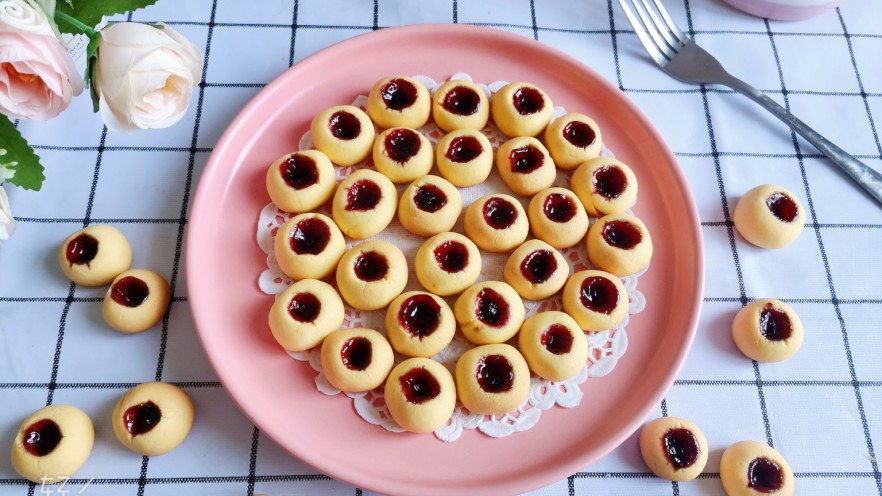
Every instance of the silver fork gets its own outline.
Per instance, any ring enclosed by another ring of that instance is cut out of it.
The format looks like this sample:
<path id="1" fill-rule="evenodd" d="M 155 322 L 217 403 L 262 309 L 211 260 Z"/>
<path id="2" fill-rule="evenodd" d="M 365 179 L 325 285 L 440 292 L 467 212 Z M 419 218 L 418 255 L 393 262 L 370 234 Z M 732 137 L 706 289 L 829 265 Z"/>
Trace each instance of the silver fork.
<path id="1" fill-rule="evenodd" d="M 882 204 L 882 175 L 832 143 L 757 89 L 728 73 L 718 60 L 698 45 L 676 26 L 659 0 L 651 0 L 655 8 L 649 4 L 649 0 L 618 0 L 642 44 L 657 64 L 666 72 L 675 78 L 688 83 L 699 84 L 717 84 L 729 87 L 746 96 L 770 112 L 813 145 L 836 164 L 878 202 Z"/>

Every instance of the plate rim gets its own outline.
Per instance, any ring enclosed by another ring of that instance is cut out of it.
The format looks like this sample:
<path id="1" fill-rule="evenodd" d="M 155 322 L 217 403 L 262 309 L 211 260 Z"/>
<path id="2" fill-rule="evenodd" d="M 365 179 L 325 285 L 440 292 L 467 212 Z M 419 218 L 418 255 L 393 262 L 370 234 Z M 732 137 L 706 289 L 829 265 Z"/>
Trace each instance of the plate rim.
<path id="1" fill-rule="evenodd" d="M 694 277 L 691 285 L 695 288 L 694 309 L 689 315 L 684 346 L 679 348 L 661 382 L 662 386 L 638 410 L 638 414 L 608 440 L 594 449 L 581 452 L 555 470 L 548 470 L 538 475 L 506 481 L 503 487 L 493 487 L 508 492 L 533 490 L 555 482 L 583 468 L 607 455 L 631 436 L 668 391 L 681 370 L 696 335 L 703 302 L 705 268 L 703 239 L 697 206 L 684 172 L 666 142 L 653 124 L 635 103 L 603 76 L 586 64 L 561 50 L 521 35 L 495 28 L 474 25 L 434 23 L 391 27 L 365 33 L 334 43 L 301 60 L 281 73 L 249 100 L 230 123 L 215 144 L 197 185 L 188 220 L 185 254 L 185 274 L 188 287 L 194 287 L 198 275 L 191 260 L 198 256 L 195 228 L 203 210 L 210 208 L 206 199 L 208 185 L 221 168 L 220 159 L 241 127 L 262 104 L 265 99 L 317 62 L 355 48 L 367 39 L 418 36 L 430 32 L 436 37 L 439 31 L 455 36 L 477 36 L 493 38 L 512 45 L 524 45 L 556 57 L 589 77 L 606 91 L 617 96 L 618 101 L 643 122 L 648 132 L 664 152 L 665 160 L 674 165 L 670 171 L 678 182 L 689 194 L 684 198 L 689 216 L 688 225 L 694 236 L 696 253 Z M 311 456 L 309 450 L 294 450 L 288 442 L 280 440 L 272 429 L 266 429 L 257 412 L 249 411 L 244 403 L 238 400 L 234 391 L 240 391 L 243 386 L 227 373 L 212 353 L 213 344 L 200 329 L 201 311 L 207 304 L 197 304 L 203 296 L 188 293 L 196 333 L 215 374 L 230 398 L 252 423 L 290 455 L 332 478 L 374 491 L 407 494 L 417 490 L 424 494 L 446 494 L 443 488 L 414 487 L 410 484 L 386 480 L 361 480 L 349 476 L 344 467 L 334 466 L 333 461 Z M 470 488 L 474 491 L 487 490 L 484 486 Z"/>

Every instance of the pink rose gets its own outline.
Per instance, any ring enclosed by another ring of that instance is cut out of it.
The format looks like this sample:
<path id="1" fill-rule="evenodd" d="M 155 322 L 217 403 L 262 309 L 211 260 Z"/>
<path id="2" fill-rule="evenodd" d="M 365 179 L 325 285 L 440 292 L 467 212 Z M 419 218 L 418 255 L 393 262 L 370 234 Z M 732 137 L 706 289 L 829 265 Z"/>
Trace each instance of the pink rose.
<path id="1" fill-rule="evenodd" d="M 56 37 L 41 8 L 30 0 L 0 0 L 0 112 L 14 118 L 45 120 L 54 117 L 67 108 L 73 96 L 79 95 L 84 90 L 84 82 L 68 52 Z"/>

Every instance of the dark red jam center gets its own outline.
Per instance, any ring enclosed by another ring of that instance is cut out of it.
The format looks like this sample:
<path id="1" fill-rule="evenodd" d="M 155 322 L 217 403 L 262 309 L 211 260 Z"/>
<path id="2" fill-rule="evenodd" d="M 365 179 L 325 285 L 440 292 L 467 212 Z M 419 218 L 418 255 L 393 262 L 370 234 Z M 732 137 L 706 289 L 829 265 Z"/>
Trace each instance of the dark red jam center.
<path id="1" fill-rule="evenodd" d="M 457 86 L 448 91 L 444 97 L 442 103 L 442 107 L 450 113 L 463 116 L 467 116 L 475 114 L 479 109 L 481 101 L 480 96 L 473 89 L 462 86 Z"/>
<path id="2" fill-rule="evenodd" d="M 290 241 L 290 246 L 293 252 L 302 255 L 315 255 L 321 253 L 326 247 L 330 240 L 331 234 L 330 229 L 327 223 L 317 218 L 307 218 L 296 223 L 291 230 Z"/>
<path id="3" fill-rule="evenodd" d="M 436 247 L 433 252 L 436 262 L 442 270 L 451 273 L 455 273 L 464 269 L 468 263 L 469 255 L 467 247 L 462 243 L 455 241 L 445 241 Z"/>
<path id="4" fill-rule="evenodd" d="M 159 407 L 151 401 L 146 402 L 130 407 L 124 412 L 123 419 L 127 431 L 134 436 L 144 434 L 150 431 L 160 422 L 162 415 Z"/>
<path id="5" fill-rule="evenodd" d="M 495 229 L 506 229 L 512 225 L 516 220 L 518 216 L 518 212 L 512 203 L 502 198 L 494 197 L 485 202 L 483 209 L 483 216 L 486 223 Z"/>
<path id="6" fill-rule="evenodd" d="M 350 113 L 345 111 L 339 111 L 332 114 L 328 122 L 329 130 L 334 137 L 343 140 L 351 140 L 360 135 L 361 125 L 357 117 Z"/>
<path id="7" fill-rule="evenodd" d="M 700 454 L 700 447 L 692 431 L 684 428 L 675 428 L 667 431 L 662 437 L 662 445 L 666 457 L 672 466 L 676 469 L 682 469 L 693 465 L 697 460 Z"/>
<path id="8" fill-rule="evenodd" d="M 752 460 L 748 466 L 748 487 L 762 493 L 772 493 L 777 491 L 784 485 L 784 476 L 783 471 L 779 465 L 773 461 L 766 458 L 763 457 Z"/>
<path id="9" fill-rule="evenodd" d="M 588 124 L 581 121 L 571 121 L 565 125 L 562 131 L 565 139 L 574 146 L 580 148 L 586 148 L 594 143 L 596 139 L 596 135 L 594 129 Z"/>
<path id="10" fill-rule="evenodd" d="M 344 342 L 340 353 L 342 362 L 345 367 L 351 370 L 362 371 L 366 369 L 370 365 L 372 358 L 372 344 L 367 338 L 361 337 L 353 337 Z"/>
<path id="11" fill-rule="evenodd" d="M 447 196 L 441 189 L 434 185 L 428 184 L 416 188 L 413 195 L 413 201 L 417 208 L 428 213 L 433 213 L 444 207 L 447 203 Z"/>
<path id="12" fill-rule="evenodd" d="M 421 147 L 421 141 L 419 135 L 415 131 L 404 128 L 399 128 L 393 130 L 387 134 L 384 140 L 384 144 L 387 155 L 394 161 L 402 164 L 408 161 L 418 153 Z"/>
<path id="13" fill-rule="evenodd" d="M 766 200 L 766 205 L 777 218 L 784 222 L 791 222 L 795 220 L 800 212 L 797 204 L 791 197 L 783 193 L 777 192 L 770 195 Z"/>
<path id="14" fill-rule="evenodd" d="M 399 377 L 399 383 L 407 401 L 414 404 L 421 404 L 434 398 L 440 394 L 441 387 L 438 381 L 429 371 L 422 367 L 409 370 Z"/>
<path id="15" fill-rule="evenodd" d="M 382 198 L 382 193 L 380 187 L 374 181 L 363 179 L 355 182 L 349 189 L 347 193 L 347 199 L 346 210 L 365 211 L 375 208 Z"/>
<path id="16" fill-rule="evenodd" d="M 380 94 L 386 106 L 391 109 L 400 111 L 413 105 L 417 98 L 417 88 L 409 81 L 397 78 L 389 81 L 381 87 Z"/>
<path id="17" fill-rule="evenodd" d="M 66 258 L 70 264 L 89 264 L 97 255 L 99 243 L 97 239 L 87 234 L 80 234 L 67 245 L 66 254 Z"/>
<path id="18" fill-rule="evenodd" d="M 60 428 L 57 423 L 49 419 L 43 419 L 35 422 L 26 428 L 24 434 L 22 442 L 24 447 L 27 452 L 34 456 L 41 457 L 51 453 L 57 446 L 63 437 Z"/>
<path id="19" fill-rule="evenodd" d="M 627 178 L 625 174 L 619 167 L 613 166 L 604 166 L 597 169 L 593 174 L 593 183 L 595 191 L 602 196 L 611 200 L 619 197 L 625 190 L 628 184 Z"/>
<path id="20" fill-rule="evenodd" d="M 513 93 L 512 100 L 514 107 L 520 115 L 527 115 L 534 114 L 541 111 L 544 107 L 544 99 L 540 91 L 534 88 L 528 87 L 520 87 Z"/>
<path id="21" fill-rule="evenodd" d="M 317 318 L 321 310 L 321 302 L 313 293 L 299 293 L 293 296 L 289 303 L 288 308 L 289 315 L 296 321 L 307 323 L 312 322 Z"/>
<path id="22" fill-rule="evenodd" d="M 544 154 L 538 149 L 533 146 L 528 145 L 520 148 L 513 149 L 509 155 L 510 164 L 512 172 L 517 173 L 528 174 L 536 170 L 542 166 L 544 162 Z"/>
<path id="23" fill-rule="evenodd" d="M 520 269 L 522 274 L 527 280 L 533 284 L 541 284 L 548 280 L 554 273 L 557 269 L 558 263 L 552 252 L 548 250 L 537 250 L 528 254 L 521 263 Z"/>
<path id="24" fill-rule="evenodd" d="M 551 325 L 543 331 L 540 337 L 540 341 L 543 347 L 551 353 L 555 355 L 563 355 L 570 352 L 573 344 L 573 336 L 567 327 L 562 324 L 556 323 Z"/>
<path id="25" fill-rule="evenodd" d="M 461 136 L 452 139 L 445 153 L 445 157 L 454 162 L 459 163 L 466 163 L 472 161 L 484 151 L 480 141 L 476 138 L 472 136 Z"/>
<path id="26" fill-rule="evenodd" d="M 476 375 L 477 381 L 480 387 L 485 391 L 489 393 L 504 393 L 508 391 L 513 387 L 514 379 L 514 370 L 512 364 L 504 355 L 488 355 L 480 359 L 477 366 Z"/>
<path id="27" fill-rule="evenodd" d="M 475 315 L 479 321 L 491 327 L 501 327 L 507 324 L 509 320 L 510 314 L 509 304 L 502 295 L 490 288 L 485 288 L 478 292 L 475 302 Z"/>
<path id="28" fill-rule="evenodd" d="M 782 341 L 790 338 L 793 328 L 791 320 L 787 314 L 770 303 L 769 302 L 760 313 L 759 326 L 761 334 L 767 339 L 771 341 Z"/>
<path id="29" fill-rule="evenodd" d="M 119 280 L 112 286 L 111 293 L 112 300 L 121 305 L 132 308 L 137 307 L 146 300 L 150 293 L 148 285 L 142 280 L 133 276 L 128 276 Z"/>
<path id="30" fill-rule="evenodd" d="M 283 179 L 290 187 L 296 190 L 300 190 L 318 183 L 319 173 L 315 161 L 310 157 L 298 154 L 295 154 L 283 162 L 280 167 L 280 172 Z"/>
<path id="31" fill-rule="evenodd" d="M 356 276 L 363 281 L 370 282 L 379 280 L 383 278 L 387 275 L 389 268 L 388 262 L 385 256 L 374 251 L 370 251 L 362 254 L 357 257 L 354 263 L 354 271 Z"/>
<path id="32" fill-rule="evenodd" d="M 398 319 L 399 325 L 411 335 L 420 339 L 430 335 L 436 331 L 439 325 L 441 308 L 438 302 L 430 296 L 425 294 L 419 294 L 407 298 L 402 304 L 398 313 Z"/>
<path id="33" fill-rule="evenodd" d="M 618 290 L 614 283 L 605 277 L 593 276 L 585 279 L 582 283 L 579 296 L 580 301 L 585 308 L 598 313 L 609 314 L 615 309 L 618 304 L 620 295 Z"/>
<path id="34" fill-rule="evenodd" d="M 553 193 L 546 196 L 543 205 L 543 211 L 546 217 L 555 222 L 562 223 L 567 222 L 573 218 L 577 211 L 576 206 L 571 198 L 559 193 Z"/>
<path id="35" fill-rule="evenodd" d="M 605 223 L 602 230 L 602 237 L 608 244 L 614 247 L 626 250 L 631 249 L 638 245 L 642 239 L 642 235 L 639 229 L 629 222 L 622 220 L 613 220 Z"/>

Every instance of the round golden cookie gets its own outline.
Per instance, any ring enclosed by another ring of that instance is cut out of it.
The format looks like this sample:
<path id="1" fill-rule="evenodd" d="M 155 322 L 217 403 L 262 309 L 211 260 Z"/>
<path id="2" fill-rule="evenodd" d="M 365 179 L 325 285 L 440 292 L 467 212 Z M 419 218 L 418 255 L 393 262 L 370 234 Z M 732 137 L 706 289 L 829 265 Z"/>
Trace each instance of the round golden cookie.
<path id="1" fill-rule="evenodd" d="M 571 191 L 564 188 L 554 187 L 538 192 L 531 200 L 527 210 L 531 232 L 536 237 L 559 249 L 567 248 L 576 245 L 583 239 L 589 228 L 589 219 L 578 197 Z"/>
<path id="2" fill-rule="evenodd" d="M 507 344 L 489 344 L 476 347 L 466 352 L 458 359 L 455 369 L 455 380 L 459 399 L 470 412 L 489 415 L 500 415 L 518 408 L 526 401 L 530 387 L 530 371 L 526 361 L 517 349 Z"/>
<path id="3" fill-rule="evenodd" d="M 507 186 L 516 194 L 527 196 L 533 195 L 544 189 L 551 187 L 556 177 L 556 170 L 555 165 L 547 150 L 537 138 L 527 137 L 517 137 L 506 142 L 499 147 L 495 160 L 498 173 Z"/>
<path id="4" fill-rule="evenodd" d="M 467 129 L 482 130 L 487 124 L 490 113 L 490 105 L 487 95 L 483 89 L 473 82 L 461 80 L 452 80 L 444 83 L 437 89 L 432 98 L 432 116 L 436 125 L 444 131 L 449 132 L 459 129 Z"/>
<path id="5" fill-rule="evenodd" d="M 708 446 L 706 438 L 702 431 L 690 421 L 684 419 L 672 417 L 661 417 L 650 422 L 644 426 L 640 433 L 639 442 L 642 458 L 649 469 L 655 474 L 664 479 L 674 481 L 686 481 L 693 480 L 701 474 L 707 462 L 708 456 Z"/>
<path id="6" fill-rule="evenodd" d="M 493 167 L 494 153 L 490 141 L 481 131 L 472 129 L 460 129 L 448 133 L 439 140 L 436 149 L 436 163 L 441 175 L 453 184 L 459 187 L 467 187 L 482 183 L 487 179 Z"/>
<path id="7" fill-rule="evenodd" d="M 129 243 L 124 235 L 116 228 L 108 225 L 96 225 L 84 228 L 75 232 L 66 238 L 61 244 L 57 254 L 59 264 L 66 277 L 75 283 L 84 286 L 102 286 L 108 284 L 117 276 L 130 268 L 132 260 L 132 251 Z"/>
<path id="8" fill-rule="evenodd" d="M 578 375 L 586 364 L 589 352 L 587 341 L 583 332 L 574 319 L 565 313 L 557 311 L 544 311 L 536 314 L 525 321 L 518 334 L 518 345 L 520 350 L 532 371 L 544 379 L 552 381 L 562 381 L 570 379 Z"/>
<path id="9" fill-rule="evenodd" d="M 515 289 L 522 298 L 535 301 L 545 299 L 557 293 L 565 284 L 570 274 L 570 267 L 566 260 L 554 247 L 539 239 L 532 239 L 519 246 L 508 259 L 504 267 L 504 280 Z"/>
<path id="10" fill-rule="evenodd" d="M 418 291 L 411 291 L 400 295 L 391 302 L 387 310 L 385 322 L 387 337 L 394 350 L 409 357 L 431 357 L 445 349 L 452 340 L 456 329 L 456 322 L 453 312 L 445 301 L 439 297 L 430 293 Z"/>
<path id="11" fill-rule="evenodd" d="M 317 149 L 325 154 L 335 164 L 342 166 L 350 166 L 365 160 L 371 151 L 375 136 L 374 126 L 367 114 L 359 108 L 349 105 L 343 105 L 329 108 L 315 116 L 310 127 L 312 141 Z"/>
<path id="12" fill-rule="evenodd" d="M 795 489 L 795 479 L 792 469 L 782 455 L 766 444 L 754 441 L 740 441 L 730 446 L 724 451 L 720 460 L 720 478 L 724 489 L 729 496 L 759 496 L 770 493 L 779 496 L 793 496 Z"/>
<path id="13" fill-rule="evenodd" d="M 499 130 L 507 137 L 531 136 L 536 137 L 545 130 L 553 115 L 554 109 L 552 102 L 545 92 L 531 84 L 523 82 L 512 82 L 502 87 L 491 96 L 491 112 L 494 122 Z"/>
<path id="14" fill-rule="evenodd" d="M 484 281 L 469 288 L 460 295 L 454 305 L 454 314 L 465 337 L 474 344 L 480 345 L 505 342 L 517 333 L 524 321 L 525 313 L 524 304 L 517 292 L 510 286 L 504 282 L 492 281 Z"/>
<path id="15" fill-rule="evenodd" d="M 403 76 L 388 76 L 375 83 L 368 96 L 368 114 L 375 124 L 382 128 L 407 127 L 416 129 L 425 125 L 431 112 L 431 102 L 429 92 L 423 84 L 412 78 Z"/>
<path id="16" fill-rule="evenodd" d="M 733 219 L 736 230 L 749 242 L 759 247 L 775 249 L 789 245 L 800 235 L 805 223 L 805 210 L 796 196 L 788 190 L 780 186 L 769 184 L 753 187 L 738 202 L 735 208 Z"/>
<path id="17" fill-rule="evenodd" d="M 266 187 L 272 202 L 282 211 L 298 213 L 313 210 L 328 201 L 333 195 L 336 185 L 335 171 L 332 163 L 325 154 L 317 150 L 306 150 L 288 154 L 281 157 L 268 168 L 266 178 Z"/>
<path id="18" fill-rule="evenodd" d="M 564 287 L 562 300 L 564 311 L 572 317 L 584 331 L 600 331 L 614 328 L 627 316 L 629 307 L 629 296 L 620 279 L 612 274 L 597 270 L 585 270 L 576 273 L 568 279 Z"/>
<path id="19" fill-rule="evenodd" d="M 347 251 L 341 259 L 336 272 L 337 287 L 344 300 L 353 307 L 362 310 L 375 310 L 386 306 L 404 290 L 408 279 L 408 263 L 401 250 L 389 242 L 378 240 L 373 240 L 360 243 Z"/>
<path id="20" fill-rule="evenodd" d="M 464 230 L 466 235 L 482 249 L 492 252 L 506 252 L 522 244 L 529 233 L 529 221 L 523 207 L 519 201 L 511 196 L 503 194 L 492 194 L 477 199 L 467 208 L 464 219 Z"/>
<path id="21" fill-rule="evenodd" d="M 147 382 L 130 389 L 118 400 L 112 415 L 112 424 L 115 435 L 125 447 L 138 454 L 149 456 L 162 455 L 175 449 L 184 441 L 191 429 L 195 415 L 193 402 L 185 392 L 173 385 L 160 382 Z"/>
<path id="22" fill-rule="evenodd" d="M 51 405 L 42 408 L 29 415 L 22 423 L 17 432 L 11 449 L 10 460 L 15 471 L 24 478 L 38 484 L 51 484 L 70 478 L 88 459 L 94 444 L 94 429 L 91 419 L 78 408 L 67 405 Z"/>
<path id="23" fill-rule="evenodd" d="M 623 213 L 629 209 L 635 204 L 638 191 L 638 185 L 636 177 L 630 167 L 623 163 L 610 157 L 599 157 L 589 160 L 580 165 L 569 181 L 572 190 L 579 198 L 589 215 L 594 216 Z"/>
<path id="24" fill-rule="evenodd" d="M 482 265 L 480 252 L 475 244 L 469 238 L 457 233 L 447 232 L 435 235 L 424 242 L 417 252 L 414 262 L 414 272 L 421 285 L 430 292 L 440 296 L 449 296 L 460 292 L 472 285 L 480 275 Z"/>
<path id="25" fill-rule="evenodd" d="M 442 364 L 427 358 L 410 358 L 397 365 L 391 372 L 386 381 L 384 391 L 384 399 L 389 412 L 398 425 L 408 431 L 420 433 L 431 432 L 445 425 L 451 417 L 456 405 L 456 387 L 451 373 Z"/>
<path id="26" fill-rule="evenodd" d="M 167 310 L 170 298 L 170 290 L 168 282 L 160 275 L 152 271 L 143 269 L 132 269 L 117 276 L 106 293 L 103 303 L 103 318 L 110 327 L 118 331 L 126 333 L 139 333 L 151 328 L 160 321 Z"/>
<path id="27" fill-rule="evenodd" d="M 804 337 L 803 325 L 794 310 L 785 303 L 775 299 L 758 299 L 748 304 L 737 313 L 732 323 L 732 334 L 736 345 L 742 353 L 750 358 L 759 362 L 778 362 L 788 359 L 798 351 L 802 344 Z"/>
<path id="28" fill-rule="evenodd" d="M 341 298 L 335 289 L 327 283 L 312 279 L 305 279 L 294 283 L 279 295 L 270 310 L 268 321 L 272 333 L 277 342 L 287 351 L 304 351 L 318 346 L 326 336 L 340 327 L 343 323 L 345 310 Z"/>
<path id="29" fill-rule="evenodd" d="M 451 230 L 456 222 L 462 210 L 462 199 L 459 190 L 449 182 L 439 176 L 427 175 L 414 181 L 405 189 L 400 198 L 397 213 L 401 225 L 411 233 L 423 237 L 430 236 Z"/>
<path id="30" fill-rule="evenodd" d="M 333 220 L 324 215 L 316 213 L 305 213 L 293 217 L 280 227 L 274 239 L 274 253 L 280 268 L 285 275 L 294 279 L 321 279 L 334 272 L 339 261 L 345 251 L 345 242 L 342 234 Z"/>
<path id="31" fill-rule="evenodd" d="M 593 265 L 599 269 L 606 271 L 621 277 L 634 274 L 643 270 L 649 265 L 653 251 L 653 247 L 650 235 L 646 227 L 641 220 L 636 217 L 626 214 L 610 214 L 599 219 L 592 225 L 587 234 L 586 241 L 588 256 Z"/>
<path id="32" fill-rule="evenodd" d="M 394 217 L 398 199 L 397 191 L 393 183 L 385 176 L 375 171 L 367 169 L 361 169 L 353 172 L 341 182 L 334 195 L 332 206 L 332 217 L 342 232 L 349 237 L 356 239 L 363 239 L 376 235 L 385 229 Z"/>
<path id="33" fill-rule="evenodd" d="M 322 370 L 329 383 L 334 387 L 346 393 L 364 392 L 372 390 L 383 384 L 392 368 L 394 361 L 393 350 L 384 336 L 375 330 L 362 328 L 336 330 L 324 339 L 321 349 L 321 358 Z"/>
<path id="34" fill-rule="evenodd" d="M 397 127 L 388 129 L 380 134 L 374 142 L 372 155 L 374 164 L 377 170 L 395 183 L 406 183 L 423 176 L 429 173 L 434 163 L 434 153 L 431 142 L 420 132 L 410 128 Z"/>
<path id="35" fill-rule="evenodd" d="M 563 170 L 571 170 L 576 168 L 582 163 L 599 155 L 602 147 L 602 138 L 600 129 L 594 120 L 584 114 L 574 113 L 568 113 L 552 121 L 545 130 L 544 137 L 544 142 L 557 167 Z"/>

